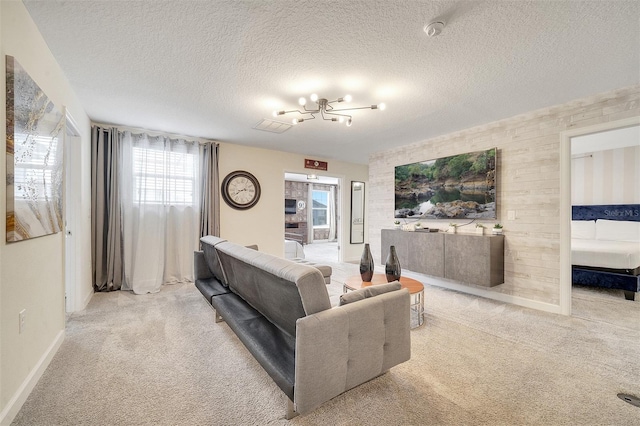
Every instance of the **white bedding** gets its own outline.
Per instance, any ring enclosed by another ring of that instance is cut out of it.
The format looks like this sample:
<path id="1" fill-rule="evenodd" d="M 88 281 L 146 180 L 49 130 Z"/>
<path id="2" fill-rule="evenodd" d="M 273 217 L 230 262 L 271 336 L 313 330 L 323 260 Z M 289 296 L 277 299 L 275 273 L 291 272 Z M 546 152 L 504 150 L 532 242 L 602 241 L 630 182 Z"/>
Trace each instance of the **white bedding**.
<path id="1" fill-rule="evenodd" d="M 632 241 L 617 241 L 597 240 L 572 238 L 572 264 L 575 265 L 606 268 L 617 269 L 634 269 L 640 266 L 640 243 Z"/>

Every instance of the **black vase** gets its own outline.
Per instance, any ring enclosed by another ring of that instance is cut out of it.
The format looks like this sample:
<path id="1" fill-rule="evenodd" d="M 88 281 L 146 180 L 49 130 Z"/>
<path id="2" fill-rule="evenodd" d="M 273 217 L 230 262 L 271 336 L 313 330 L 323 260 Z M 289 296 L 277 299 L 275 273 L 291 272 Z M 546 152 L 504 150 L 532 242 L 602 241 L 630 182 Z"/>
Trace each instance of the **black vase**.
<path id="1" fill-rule="evenodd" d="M 361 257 L 360 264 L 360 272 L 363 282 L 371 282 L 374 272 L 374 261 L 370 249 L 369 244 L 365 242 L 365 247 Z"/>
<path id="2" fill-rule="evenodd" d="M 391 245 L 390 248 L 389 254 L 386 260 L 385 271 L 387 282 L 391 282 L 400 279 L 401 275 L 401 266 L 398 258 L 396 252 L 395 246 Z"/>

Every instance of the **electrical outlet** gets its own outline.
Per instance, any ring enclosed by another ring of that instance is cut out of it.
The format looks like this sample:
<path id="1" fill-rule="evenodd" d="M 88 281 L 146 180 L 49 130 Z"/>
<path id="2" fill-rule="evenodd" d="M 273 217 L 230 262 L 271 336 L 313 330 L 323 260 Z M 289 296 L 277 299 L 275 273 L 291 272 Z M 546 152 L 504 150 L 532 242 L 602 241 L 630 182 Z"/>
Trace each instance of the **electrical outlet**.
<path id="1" fill-rule="evenodd" d="M 24 331 L 25 327 L 26 313 L 26 309 L 24 309 L 19 312 L 19 334 L 20 334 Z"/>

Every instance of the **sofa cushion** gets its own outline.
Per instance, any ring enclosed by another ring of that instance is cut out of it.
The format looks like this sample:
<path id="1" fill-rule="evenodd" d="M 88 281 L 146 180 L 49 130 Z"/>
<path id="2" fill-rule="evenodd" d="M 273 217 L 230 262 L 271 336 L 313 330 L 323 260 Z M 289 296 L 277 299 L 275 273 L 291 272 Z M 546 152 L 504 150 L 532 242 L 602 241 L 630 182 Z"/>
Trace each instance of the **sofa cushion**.
<path id="1" fill-rule="evenodd" d="M 302 318 L 298 322 L 296 345 L 296 374 L 295 399 L 297 410 L 302 414 L 311 410 L 331 398 L 383 373 L 395 365 L 410 359 L 411 351 L 410 320 L 410 296 L 407 289 L 401 289 L 335 308 Z"/>
<path id="2" fill-rule="evenodd" d="M 254 308 L 263 314 L 270 321 L 291 335 L 295 337 L 296 320 L 301 317 L 327 309 L 331 307 L 326 285 L 320 271 L 314 267 L 297 264 L 288 260 L 246 248 L 242 246 L 228 242 L 220 242 L 215 247 L 230 288 L 233 292 L 239 295 Z"/>
<path id="3" fill-rule="evenodd" d="M 269 321 L 259 312 L 254 309 L 236 294 L 229 293 L 212 298 L 212 304 L 216 311 L 230 327 L 249 351 L 287 396 L 293 401 L 294 397 L 295 367 L 295 338 L 277 327 Z"/>
<path id="4" fill-rule="evenodd" d="M 210 305 L 211 303 L 212 297 L 220 295 L 229 293 L 230 291 L 227 287 L 223 286 L 215 277 L 204 279 L 198 279 L 195 281 L 195 285 L 205 298 Z"/>
<path id="5" fill-rule="evenodd" d="M 340 306 L 355 302 L 367 298 L 372 297 L 392 291 L 401 290 L 401 285 L 399 281 L 395 281 L 390 283 L 369 286 L 364 288 L 346 293 L 340 296 Z"/>
<path id="6" fill-rule="evenodd" d="M 213 236 L 205 236 L 200 239 L 202 248 L 204 253 L 205 260 L 211 272 L 218 281 L 224 285 L 228 285 L 227 281 L 219 261 L 217 253 L 215 250 L 215 246 L 220 243 L 225 242 L 226 240 Z"/>

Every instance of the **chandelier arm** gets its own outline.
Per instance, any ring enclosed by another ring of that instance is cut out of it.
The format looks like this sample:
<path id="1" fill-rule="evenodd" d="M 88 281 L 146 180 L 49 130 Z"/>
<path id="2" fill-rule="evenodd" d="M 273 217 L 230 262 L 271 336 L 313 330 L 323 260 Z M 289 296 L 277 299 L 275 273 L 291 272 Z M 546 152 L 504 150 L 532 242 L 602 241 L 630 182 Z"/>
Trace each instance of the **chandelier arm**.
<path id="1" fill-rule="evenodd" d="M 297 111 L 301 113 L 301 114 L 305 113 L 309 113 L 311 112 L 316 113 L 320 112 L 320 108 L 319 107 L 315 109 L 311 110 L 312 109 L 307 109 L 306 104 L 304 107 L 305 112 L 303 112 Z"/>
<path id="2" fill-rule="evenodd" d="M 332 121 L 332 119 L 331 118 L 327 118 L 323 115 L 326 114 L 324 113 L 331 114 L 325 110 L 321 110 L 320 112 L 323 120 Z"/>
<path id="3" fill-rule="evenodd" d="M 326 113 L 329 115 L 335 115 L 345 117 L 352 118 L 352 116 L 350 115 L 344 114 L 340 114 L 335 112 L 331 112 L 327 111 Z"/>
<path id="4" fill-rule="evenodd" d="M 282 111 L 277 115 L 282 115 L 290 113 L 296 113 L 296 112 L 300 114 L 305 114 L 305 112 L 298 110 L 290 110 L 288 111 Z"/>
<path id="5" fill-rule="evenodd" d="M 332 111 L 345 111 L 352 110 L 369 109 L 378 109 L 376 108 L 372 108 L 372 106 L 368 106 L 366 107 L 360 107 L 348 108 L 336 109 L 332 109 Z"/>

